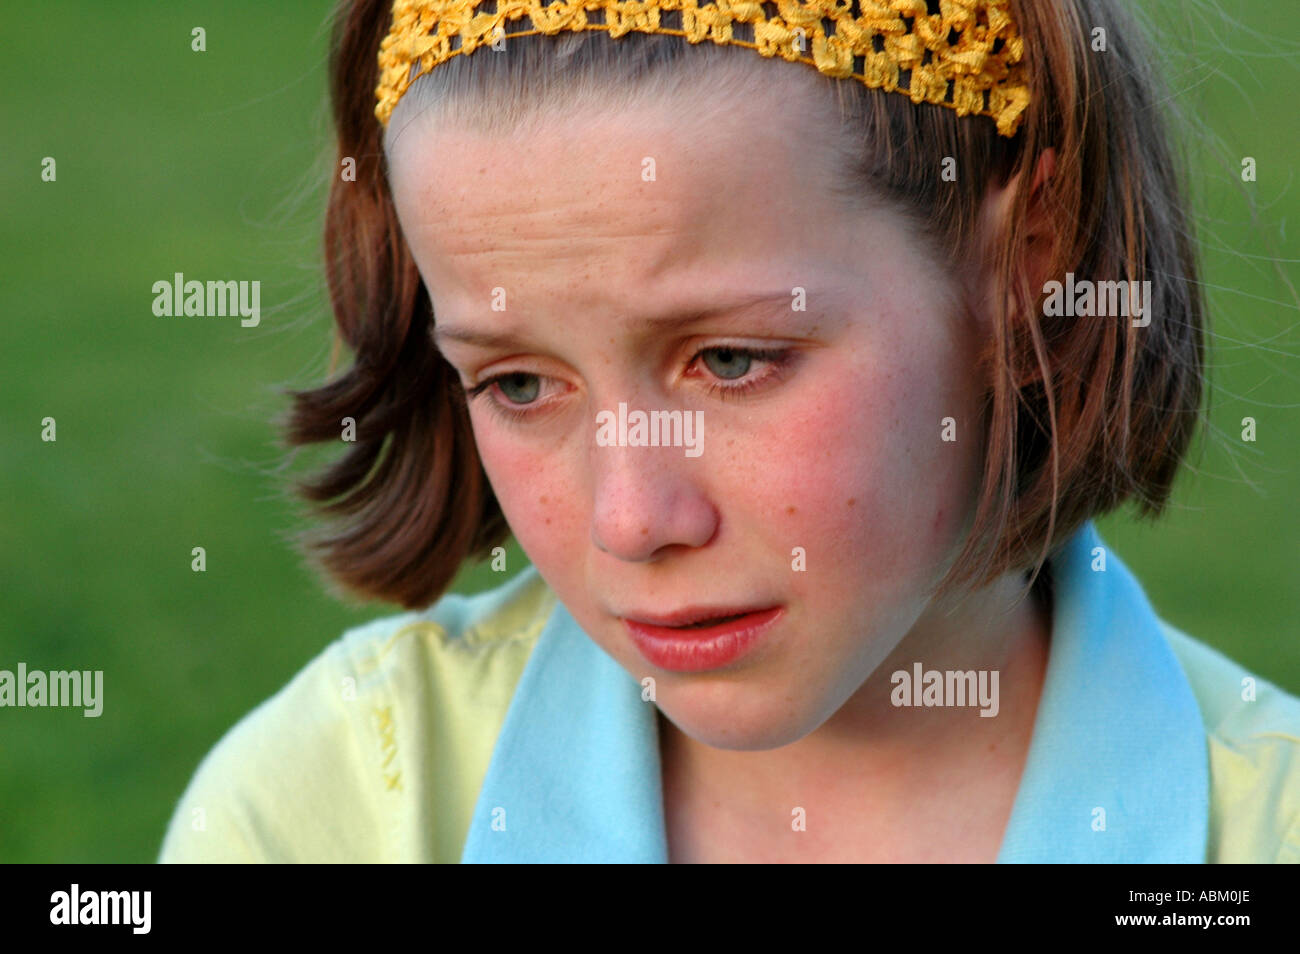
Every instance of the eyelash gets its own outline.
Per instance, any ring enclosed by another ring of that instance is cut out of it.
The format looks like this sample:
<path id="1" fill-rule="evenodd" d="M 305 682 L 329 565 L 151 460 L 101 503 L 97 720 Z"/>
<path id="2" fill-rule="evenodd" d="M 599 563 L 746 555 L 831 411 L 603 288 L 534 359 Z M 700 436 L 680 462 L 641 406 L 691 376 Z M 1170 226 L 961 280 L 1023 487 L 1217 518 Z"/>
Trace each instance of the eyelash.
<path id="1" fill-rule="evenodd" d="M 738 385 L 714 383 L 707 388 L 706 393 L 724 400 L 734 400 L 757 388 L 763 386 L 776 377 L 789 365 L 792 355 L 791 349 L 775 348 L 767 349 L 720 345 L 714 345 L 699 350 L 692 358 L 690 364 L 694 364 L 703 354 L 716 351 L 726 351 L 767 362 L 772 368 L 769 372 Z M 493 397 L 489 397 L 489 406 L 493 413 L 508 421 L 520 422 L 538 413 L 531 405 L 524 409 L 510 406 Z M 467 390 L 466 394 L 472 401 L 497 382 L 514 375 L 528 373 L 511 371 L 495 375 Z"/>

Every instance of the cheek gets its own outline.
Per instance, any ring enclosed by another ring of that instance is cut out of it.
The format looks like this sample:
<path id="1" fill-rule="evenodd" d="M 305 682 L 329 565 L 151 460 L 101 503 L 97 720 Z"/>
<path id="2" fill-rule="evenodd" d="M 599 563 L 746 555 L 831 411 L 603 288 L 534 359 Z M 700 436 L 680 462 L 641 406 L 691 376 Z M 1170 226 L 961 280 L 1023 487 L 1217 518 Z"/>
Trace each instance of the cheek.
<path id="1" fill-rule="evenodd" d="M 879 362 L 844 366 L 824 376 L 800 403 L 783 408 L 780 423 L 769 422 L 761 431 L 763 452 L 752 456 L 753 466 L 736 472 L 735 483 L 746 490 L 734 500 L 748 500 L 757 520 L 769 515 L 777 535 L 771 546 L 785 553 L 800 545 L 811 555 L 817 550 L 836 567 L 870 566 L 887 575 L 910 574 L 941 560 L 962 524 L 967 507 L 974 501 L 972 483 L 977 464 L 969 399 L 961 380 L 954 381 L 954 370 L 922 357 L 886 365 Z M 943 441 L 943 418 L 954 417 L 957 441 Z"/>
<path id="2" fill-rule="evenodd" d="M 562 564 L 566 553 L 573 554 L 573 535 L 581 525 L 582 501 L 574 498 L 574 487 L 582 486 L 570 468 L 574 452 L 553 445 L 524 440 L 512 435 L 509 426 L 490 420 L 487 411 L 472 411 L 471 419 L 478 452 L 498 502 L 517 541 L 534 562 L 547 566 Z"/>

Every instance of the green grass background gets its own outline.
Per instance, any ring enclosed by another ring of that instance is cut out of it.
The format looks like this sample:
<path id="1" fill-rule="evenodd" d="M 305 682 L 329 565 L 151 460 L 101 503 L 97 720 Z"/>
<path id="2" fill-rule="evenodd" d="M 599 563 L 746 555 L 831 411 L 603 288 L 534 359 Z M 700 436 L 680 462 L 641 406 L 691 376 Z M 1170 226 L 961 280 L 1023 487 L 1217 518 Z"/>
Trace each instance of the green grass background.
<path id="1" fill-rule="evenodd" d="M 3 92 L 0 434 L 0 668 L 103 669 L 105 710 L 97 720 L 70 709 L 0 709 L 0 861 L 149 861 L 155 857 L 169 814 L 200 758 L 237 719 L 279 688 L 343 629 L 395 609 L 338 602 L 283 541 L 300 519 L 281 491 L 273 416 L 283 409 L 277 386 L 317 384 L 327 368 L 331 326 L 319 264 L 319 229 L 332 160 L 324 97 L 328 2 L 115 2 L 7 4 L 0 70 Z M 1204 3 L 1160 3 L 1154 8 L 1185 46 L 1166 70 L 1181 102 L 1215 134 L 1190 137 L 1214 319 L 1212 432 L 1199 442 L 1166 519 L 1149 526 L 1122 516 L 1102 521 L 1102 532 L 1137 573 L 1163 616 L 1294 692 L 1300 692 L 1298 447 L 1295 274 L 1300 193 L 1296 172 L 1298 58 L 1290 0 L 1234 5 L 1235 27 Z M 151 314 L 152 282 L 178 271 L 192 278 L 256 278 L 262 282 L 262 325 L 246 330 L 234 319 L 158 319 Z M 470 591 L 501 579 L 467 567 L 456 588 Z M 1258 183 L 1242 186 L 1236 169 L 1247 154 L 1258 160 Z M 1258 443 L 1240 442 L 1241 417 L 1258 420 Z M 207 573 L 190 572 L 190 548 L 207 549 Z M 57 444 L 39 440 L 40 420 L 57 418 Z M 39 180 L 44 156 L 57 158 L 57 183 Z M 190 30 L 207 30 L 207 52 L 190 51 Z"/>

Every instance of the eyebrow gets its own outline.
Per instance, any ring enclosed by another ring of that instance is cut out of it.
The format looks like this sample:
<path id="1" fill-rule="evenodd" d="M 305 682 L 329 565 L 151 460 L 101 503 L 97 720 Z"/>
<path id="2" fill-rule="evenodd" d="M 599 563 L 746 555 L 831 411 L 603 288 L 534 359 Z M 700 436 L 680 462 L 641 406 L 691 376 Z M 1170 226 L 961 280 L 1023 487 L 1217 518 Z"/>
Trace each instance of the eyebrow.
<path id="1" fill-rule="evenodd" d="M 791 292 L 784 290 L 766 292 L 719 304 L 700 304 L 660 315 L 644 317 L 635 322 L 636 327 L 659 333 L 677 330 L 719 316 L 781 302 L 789 306 L 793 297 Z M 457 326 L 436 324 L 432 335 L 436 343 L 451 340 L 482 348 L 501 348 L 523 344 L 521 337 L 512 333 L 481 332 Z"/>

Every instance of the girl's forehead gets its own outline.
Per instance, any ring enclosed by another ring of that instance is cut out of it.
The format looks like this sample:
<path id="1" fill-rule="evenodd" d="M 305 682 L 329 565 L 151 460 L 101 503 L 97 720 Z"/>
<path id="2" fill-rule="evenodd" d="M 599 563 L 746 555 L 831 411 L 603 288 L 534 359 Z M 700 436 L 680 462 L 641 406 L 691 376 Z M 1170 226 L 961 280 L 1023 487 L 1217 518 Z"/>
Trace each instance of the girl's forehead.
<path id="1" fill-rule="evenodd" d="M 614 194 L 627 193 L 638 182 L 662 190 L 688 180 L 737 193 L 751 185 L 772 189 L 774 179 L 812 186 L 834 172 L 842 159 L 831 146 L 837 126 L 835 109 L 804 82 L 790 82 L 791 74 L 765 72 L 764 96 L 743 95 L 732 85 L 720 93 L 704 82 L 698 87 L 658 97 L 610 98 L 608 105 L 579 103 L 571 107 L 540 107 L 521 116 L 517 125 L 502 132 L 415 102 L 409 116 L 400 104 L 384 140 L 392 169 L 415 168 L 424 174 L 436 163 L 449 167 L 449 177 L 480 186 L 490 175 L 494 189 L 519 193 L 549 181 L 587 189 L 607 188 Z"/>
<path id="2" fill-rule="evenodd" d="M 430 123 L 397 143 L 390 168 L 394 199 L 407 241 L 427 280 L 452 270 L 476 297 L 508 276 L 526 275 L 530 283 L 650 279 L 684 262 L 708 262 L 711 269 L 806 268 L 806 263 L 842 260 L 897 226 L 882 213 L 866 224 L 861 208 L 846 209 L 827 185 L 834 171 L 819 167 L 816 147 L 776 125 L 732 121 L 715 128 L 682 124 L 669 110 L 650 108 L 634 115 L 562 117 L 527 140 Z"/>

